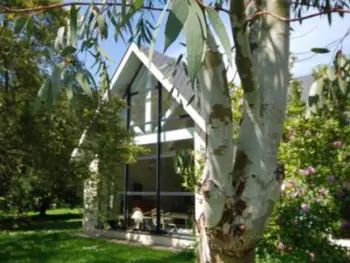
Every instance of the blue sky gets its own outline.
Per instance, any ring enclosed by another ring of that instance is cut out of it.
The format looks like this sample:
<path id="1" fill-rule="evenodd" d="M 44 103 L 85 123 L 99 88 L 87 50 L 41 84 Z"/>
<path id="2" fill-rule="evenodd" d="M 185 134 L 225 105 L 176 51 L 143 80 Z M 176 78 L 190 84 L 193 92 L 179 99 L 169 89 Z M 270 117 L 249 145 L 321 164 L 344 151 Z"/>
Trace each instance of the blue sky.
<path id="1" fill-rule="evenodd" d="M 342 49 L 344 53 L 350 53 L 350 38 L 348 37 L 344 39 L 340 47 L 338 40 L 342 38 L 350 28 L 350 14 L 341 19 L 337 13 L 332 16 L 332 25 L 330 26 L 326 17 L 325 16 L 312 18 L 304 21 L 301 25 L 297 22 L 293 22 L 291 25 L 294 30 L 291 34 L 291 53 L 297 56 L 298 60 L 291 72 L 296 76 L 303 76 L 311 73 L 313 68 L 321 64 L 329 64 L 332 60 L 336 51 L 340 48 Z M 114 41 L 112 27 L 111 25 L 110 30 L 109 39 L 102 43 L 104 50 L 109 54 L 113 61 L 110 66 L 109 71 L 111 75 L 114 72 L 118 65 L 122 57 L 126 51 L 127 47 L 124 43 L 120 41 L 117 43 Z M 179 44 L 183 39 L 182 34 L 176 43 L 175 43 L 167 50 L 166 55 L 176 57 L 185 51 L 185 48 Z M 156 45 L 156 50 L 161 51 L 163 50 L 164 42 L 164 21 L 159 30 Z M 334 41 L 337 41 L 328 48 L 332 51 L 332 53 L 324 54 L 315 54 L 309 51 L 312 47 L 325 47 Z M 221 16 L 225 24 L 229 27 L 230 22 L 226 14 L 222 14 Z M 231 79 L 236 69 L 230 69 L 228 74 L 229 79 Z M 315 12 L 315 10 L 311 10 L 304 14 L 304 15 Z M 89 56 L 86 61 L 89 65 L 91 62 Z M 158 18 L 159 12 L 155 14 L 156 21 Z M 157 24 L 155 20 L 154 25 Z"/>

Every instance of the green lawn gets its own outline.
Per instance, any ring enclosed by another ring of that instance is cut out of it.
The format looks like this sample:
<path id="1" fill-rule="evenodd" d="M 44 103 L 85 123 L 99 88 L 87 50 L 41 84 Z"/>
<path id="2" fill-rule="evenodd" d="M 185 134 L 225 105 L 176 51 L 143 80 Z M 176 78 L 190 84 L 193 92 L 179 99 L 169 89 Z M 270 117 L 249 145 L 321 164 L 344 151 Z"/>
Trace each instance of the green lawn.
<path id="1" fill-rule="evenodd" d="M 189 253 L 175 253 L 148 248 L 116 244 L 104 240 L 80 238 L 72 235 L 80 230 L 82 216 L 79 210 L 57 210 L 50 211 L 45 219 L 41 218 L 34 214 L 30 214 L 27 219 L 15 220 L 10 216 L 0 215 L 0 262 L 19 263 L 43 262 L 48 263 L 70 262 L 74 263 L 97 262 L 106 263 L 111 262 L 115 263 L 119 262 L 128 263 L 155 263 L 167 262 L 182 263 L 193 262 L 193 256 Z"/>

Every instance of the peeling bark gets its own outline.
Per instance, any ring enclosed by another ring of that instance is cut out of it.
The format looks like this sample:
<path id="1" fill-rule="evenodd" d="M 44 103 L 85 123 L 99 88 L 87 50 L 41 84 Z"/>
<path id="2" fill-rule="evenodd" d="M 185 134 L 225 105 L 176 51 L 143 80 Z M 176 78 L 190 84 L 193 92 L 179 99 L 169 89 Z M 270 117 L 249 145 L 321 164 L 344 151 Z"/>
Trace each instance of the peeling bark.
<path id="1" fill-rule="evenodd" d="M 282 129 L 285 115 L 287 91 L 289 80 L 289 24 L 276 19 L 271 16 L 260 17 L 254 26 L 260 29 L 250 33 L 258 32 L 257 36 L 251 37 L 246 29 L 247 11 L 244 0 L 231 1 L 231 20 L 236 52 L 236 65 L 242 82 L 244 93 L 244 99 L 243 116 L 234 163 L 232 162 L 233 156 L 231 101 L 227 90 L 226 79 L 223 73 L 224 68 L 221 56 L 212 44 L 210 33 L 204 60 L 204 66 L 199 75 L 199 80 L 202 104 L 202 114 L 207 125 L 206 160 L 196 198 L 196 219 L 200 240 L 198 252 L 199 262 L 254 262 L 254 251 L 257 241 L 261 238 L 275 203 L 279 195 L 281 181 L 283 180 L 283 169 L 277 165 L 278 146 L 282 137 Z M 275 1 L 259 1 L 259 9 L 267 10 L 283 17 L 289 17 L 289 1 L 283 0 Z M 250 39 L 258 41 L 254 44 L 254 53 L 252 53 Z"/>
<path id="2" fill-rule="evenodd" d="M 223 64 L 222 56 L 218 51 L 214 40 L 209 31 L 208 41 L 202 69 L 198 76 L 202 103 L 202 116 L 204 117 L 206 125 L 206 142 L 205 163 L 202 176 L 200 179 L 200 186 L 196 197 L 196 216 L 197 226 L 200 237 L 200 241 L 198 257 L 201 262 L 212 262 L 213 253 L 213 246 L 218 247 L 213 242 L 213 232 L 212 228 L 219 225 L 226 207 L 226 199 L 232 197 L 232 189 L 233 149 L 231 101 L 228 89 L 224 63 Z"/>

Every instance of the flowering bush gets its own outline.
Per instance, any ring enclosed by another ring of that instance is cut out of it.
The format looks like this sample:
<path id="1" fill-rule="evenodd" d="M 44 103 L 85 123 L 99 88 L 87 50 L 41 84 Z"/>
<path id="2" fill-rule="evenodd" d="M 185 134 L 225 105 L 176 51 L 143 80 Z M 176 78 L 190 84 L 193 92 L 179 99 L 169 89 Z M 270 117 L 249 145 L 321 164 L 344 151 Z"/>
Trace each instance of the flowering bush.
<path id="1" fill-rule="evenodd" d="M 328 88 L 323 90 L 322 106 L 313 108 L 311 114 L 308 110 L 308 104 L 300 99 L 301 94 L 300 83 L 293 81 L 288 105 L 287 116 L 284 127 L 284 137 L 280 146 L 279 161 L 285 165 L 285 179 L 281 186 L 281 197 L 275 208 L 266 233 L 258 248 L 258 257 L 265 258 L 264 262 L 322 262 L 333 263 L 350 262 L 344 250 L 331 243 L 330 236 L 349 235 L 348 223 L 350 202 L 349 191 L 345 184 L 349 180 L 350 168 L 350 126 L 347 114 L 350 110 L 350 100 L 345 100 L 344 96 L 336 90 L 332 91 L 343 104 L 337 104 L 327 93 L 330 82 L 325 81 L 321 83 Z M 242 91 L 238 87 L 232 94 L 234 107 L 241 106 Z M 239 125 L 241 116 L 237 112 L 233 115 L 235 125 Z M 266 261 L 268 255 L 275 260 Z"/>
<path id="2" fill-rule="evenodd" d="M 300 100 L 300 87 L 299 83 L 294 83 L 288 107 L 287 118 L 284 127 L 284 138 L 281 144 L 279 157 L 280 161 L 285 164 L 285 171 L 286 177 L 281 187 L 281 198 L 277 204 L 267 232 L 259 252 L 268 252 L 279 256 L 285 263 L 293 257 L 295 261 L 318 262 L 348 262 L 342 249 L 338 248 L 331 244 L 330 236 L 336 236 L 340 233 L 347 231 L 342 224 L 342 219 L 347 219 L 344 209 L 349 201 L 349 194 L 344 186 L 344 182 L 349 178 L 350 168 L 350 126 L 344 117 L 344 111 L 339 111 L 332 100 L 327 99 L 325 106 L 316 113 L 306 118 L 306 103 Z"/>

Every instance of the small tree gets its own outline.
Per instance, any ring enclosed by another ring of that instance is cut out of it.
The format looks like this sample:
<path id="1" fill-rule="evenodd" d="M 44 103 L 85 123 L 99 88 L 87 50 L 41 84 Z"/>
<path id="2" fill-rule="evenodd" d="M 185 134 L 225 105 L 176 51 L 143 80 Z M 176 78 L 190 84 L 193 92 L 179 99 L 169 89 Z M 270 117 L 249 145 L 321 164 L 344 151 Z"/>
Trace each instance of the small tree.
<path id="1" fill-rule="evenodd" d="M 114 202 L 121 201 L 117 197 L 117 192 L 122 190 L 124 186 L 121 179 L 123 175 L 123 170 L 124 164 L 129 164 L 135 162 L 138 155 L 147 152 L 144 148 L 133 143 L 133 138 L 126 128 L 122 116 L 125 106 L 124 101 L 117 97 L 110 97 L 108 103 L 102 102 L 88 127 L 87 135 L 83 143 L 79 148 L 80 156 L 73 161 L 78 169 L 80 176 L 85 179 L 89 177 L 89 165 L 96 155 L 98 159 L 98 175 L 96 179 L 98 187 L 99 213 L 100 221 L 104 224 L 110 212 L 117 213 L 120 211 L 109 211 L 108 207 L 109 203 L 109 196 L 114 195 Z M 119 207 L 120 203 L 116 203 L 112 207 Z"/>

